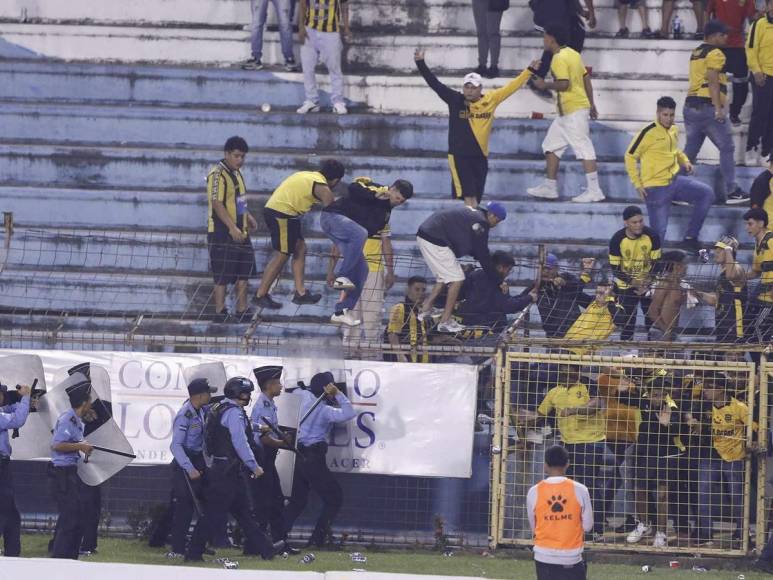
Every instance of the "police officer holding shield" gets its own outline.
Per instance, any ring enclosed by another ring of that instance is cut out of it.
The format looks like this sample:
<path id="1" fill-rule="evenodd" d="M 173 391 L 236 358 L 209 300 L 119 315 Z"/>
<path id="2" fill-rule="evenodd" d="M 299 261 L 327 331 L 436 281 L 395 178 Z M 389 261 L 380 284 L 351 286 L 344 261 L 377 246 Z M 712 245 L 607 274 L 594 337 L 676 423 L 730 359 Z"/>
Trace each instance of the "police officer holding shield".
<path id="1" fill-rule="evenodd" d="M 77 469 L 81 452 L 88 456 L 93 452 L 93 446 L 84 440 L 84 423 L 82 417 L 91 409 L 91 384 L 87 379 L 66 388 L 71 408 L 60 415 L 54 428 L 51 446 L 52 454 L 49 469 L 54 497 L 57 503 L 58 515 L 51 552 L 54 558 L 78 559 L 85 522 L 80 488 L 82 484 L 77 473 Z"/>
<path id="2" fill-rule="evenodd" d="M 19 557 L 21 552 L 20 534 L 21 528 L 21 519 L 15 501 L 10 461 L 12 451 L 10 443 L 9 431 L 21 428 L 25 423 L 29 414 L 31 390 L 29 386 L 18 386 L 16 392 L 9 393 L 5 385 L 0 384 L 0 533 L 4 539 L 3 555 L 10 557 Z"/>
<path id="3" fill-rule="evenodd" d="M 235 377 L 228 380 L 224 389 L 225 399 L 212 406 L 205 428 L 205 443 L 207 452 L 212 458 L 212 465 L 207 474 L 204 514 L 198 521 L 185 557 L 186 561 L 200 561 L 208 538 L 216 535 L 217 531 L 225 528 L 229 511 L 235 517 L 245 536 L 244 555 L 259 555 L 264 559 L 271 559 L 276 551 L 268 538 L 258 527 L 253 518 L 248 485 L 249 479 L 263 476 L 263 470 L 258 466 L 251 444 L 254 445 L 254 434 L 244 408 L 249 404 L 254 387 L 253 382 L 244 377 Z"/>
<path id="4" fill-rule="evenodd" d="M 180 558 L 184 557 L 188 532 L 194 511 L 199 505 L 198 500 L 202 495 L 204 474 L 206 467 L 203 453 L 205 420 L 208 413 L 211 396 L 217 390 L 211 386 L 206 378 L 198 378 L 191 381 L 188 386 L 189 399 L 184 403 L 173 420 L 172 437 L 170 449 L 174 459 L 171 465 L 172 497 L 171 551 L 167 553 L 167 558 Z M 200 512 L 197 517 L 203 517 Z"/>
<path id="5" fill-rule="evenodd" d="M 325 372 L 313 375 L 309 390 L 301 391 L 302 401 L 300 407 L 302 421 L 299 425 L 297 440 L 298 453 L 296 459 L 291 499 L 285 511 L 284 521 L 286 533 L 290 531 L 295 521 L 306 506 L 309 491 L 313 490 L 322 500 L 323 506 L 308 544 L 323 547 L 330 539 L 332 522 L 340 509 L 343 501 L 343 494 L 340 485 L 328 467 L 326 459 L 328 437 L 334 425 L 346 422 L 354 418 L 356 414 L 348 398 L 336 387 L 332 373 Z M 316 404 L 319 397 L 324 397 L 324 404 Z"/>

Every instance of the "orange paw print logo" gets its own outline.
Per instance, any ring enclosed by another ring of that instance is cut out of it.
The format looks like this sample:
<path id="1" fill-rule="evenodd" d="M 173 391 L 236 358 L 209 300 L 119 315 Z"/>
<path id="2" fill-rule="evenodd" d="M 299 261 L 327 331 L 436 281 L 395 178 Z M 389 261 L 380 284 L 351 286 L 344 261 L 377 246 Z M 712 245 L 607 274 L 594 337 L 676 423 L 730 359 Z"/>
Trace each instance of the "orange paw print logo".
<path id="1" fill-rule="evenodd" d="M 555 513 L 559 513 L 564 511 L 564 507 L 567 502 L 567 499 L 563 498 L 560 494 L 552 497 L 547 501 L 549 507 L 551 511 Z"/>

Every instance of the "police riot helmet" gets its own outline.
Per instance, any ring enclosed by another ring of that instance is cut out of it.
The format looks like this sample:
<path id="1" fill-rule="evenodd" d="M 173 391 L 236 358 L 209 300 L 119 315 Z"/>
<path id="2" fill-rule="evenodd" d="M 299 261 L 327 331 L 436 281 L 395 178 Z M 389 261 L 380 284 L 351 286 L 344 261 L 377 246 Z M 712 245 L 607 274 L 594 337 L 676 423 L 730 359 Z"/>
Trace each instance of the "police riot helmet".
<path id="1" fill-rule="evenodd" d="M 251 396 L 251 394 L 254 390 L 254 385 L 252 381 L 245 377 L 233 377 L 226 382 L 224 389 L 224 394 L 227 399 L 240 399 L 242 394 L 247 394 Z"/>

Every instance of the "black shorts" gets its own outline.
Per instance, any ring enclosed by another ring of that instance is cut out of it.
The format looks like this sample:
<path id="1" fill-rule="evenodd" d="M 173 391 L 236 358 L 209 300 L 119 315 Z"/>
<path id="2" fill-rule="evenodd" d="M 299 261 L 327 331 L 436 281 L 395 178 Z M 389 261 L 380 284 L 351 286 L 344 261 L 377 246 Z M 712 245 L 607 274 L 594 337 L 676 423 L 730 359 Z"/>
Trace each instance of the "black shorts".
<path id="1" fill-rule="evenodd" d="M 255 277 L 257 272 L 254 253 L 249 237 L 245 242 L 241 243 L 234 242 L 230 237 L 226 238 L 209 233 L 208 238 L 208 246 L 210 261 L 210 267 L 215 285 L 223 285 L 232 284 L 240 280 L 245 280 Z"/>
<path id="2" fill-rule="evenodd" d="M 734 82 L 743 82 L 748 81 L 749 70 L 747 62 L 745 49 L 740 47 L 724 47 L 720 48 L 726 57 L 725 72 L 732 74 Z"/>
<path id="3" fill-rule="evenodd" d="M 263 214 L 265 222 L 271 234 L 271 241 L 273 249 L 281 253 L 294 256 L 297 242 L 304 239 L 301 230 L 301 220 L 300 216 L 290 216 L 268 208 L 264 208 Z"/>
<path id="4" fill-rule="evenodd" d="M 488 162 L 486 157 L 467 157 L 457 156 L 449 154 L 448 158 L 450 171 L 452 176 L 452 199 L 462 199 L 466 197 L 475 197 L 479 204 L 481 200 L 484 192 L 488 169 Z"/>

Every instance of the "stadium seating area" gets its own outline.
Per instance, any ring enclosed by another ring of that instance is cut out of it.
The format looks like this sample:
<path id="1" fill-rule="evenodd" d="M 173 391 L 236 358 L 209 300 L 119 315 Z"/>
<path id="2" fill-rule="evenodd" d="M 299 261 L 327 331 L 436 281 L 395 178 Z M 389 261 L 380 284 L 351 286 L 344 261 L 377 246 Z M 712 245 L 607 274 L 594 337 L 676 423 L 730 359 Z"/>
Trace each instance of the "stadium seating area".
<path id="1" fill-rule="evenodd" d="M 13 327 L 123 329 L 139 314 L 154 316 L 139 332 L 240 334 L 243 329 L 208 324 L 201 318 L 211 291 L 204 237 L 206 211 L 205 176 L 229 135 L 243 134 L 252 148 L 244 170 L 255 214 L 281 179 L 327 155 L 345 159 L 349 177 L 366 174 L 384 182 L 401 176 L 413 181 L 418 195 L 391 218 L 400 280 L 386 299 L 387 306 L 400 299 L 407 276 L 425 271 L 413 239 L 419 223 L 431 212 L 449 203 L 450 181 L 446 162 L 447 110 L 416 72 L 412 56 L 415 46 L 426 47 L 428 64 L 451 86 L 476 65 L 476 37 L 469 2 L 462 0 L 384 0 L 352 5 L 353 42 L 345 49 L 346 91 L 351 114 L 343 118 L 329 114 L 301 117 L 293 112 L 303 99 L 301 73 L 243 71 L 233 65 L 249 56 L 248 0 L 107 0 L 99 3 L 9 0 L 0 5 L 0 171 L 1 210 L 13 212 L 15 227 L 2 279 L 2 307 Z M 512 217 L 493 234 L 494 247 L 511 250 L 516 257 L 534 260 L 539 242 L 547 245 L 565 263 L 575 266 L 582 255 L 604 258 L 609 237 L 621 226 L 621 208 L 638 199 L 625 173 L 621 156 L 633 133 L 654 116 L 655 100 L 665 93 L 684 103 L 689 53 L 697 41 L 614 39 L 616 13 L 610 0 L 599 2 L 597 34 L 588 39 L 583 57 L 592 70 L 600 119 L 591 129 L 607 201 L 593 205 L 533 201 L 524 190 L 540 181 L 544 167 L 540 147 L 549 120 L 531 119 L 533 111 L 551 115 L 555 107 L 523 89 L 497 111 L 486 197 L 504 201 Z M 541 54 L 541 39 L 531 32 L 531 13 L 524 0 L 515 0 L 504 18 L 501 68 L 509 77 Z M 279 336 L 331 334 L 336 327 L 317 324 L 328 316 L 335 298 L 329 291 L 320 304 L 299 310 L 288 303 L 257 332 Z M 750 241 L 742 231 L 742 207 L 713 207 L 701 237 L 708 241 L 733 231 L 745 245 L 740 261 L 749 264 Z M 317 290 L 323 288 L 328 243 L 314 222 L 307 272 Z M 584 182 L 581 166 L 573 160 L 563 164 L 559 183 L 565 199 L 577 194 Z M 717 151 L 709 144 L 702 150 L 698 176 L 718 188 Z M 685 208 L 675 208 L 669 238 L 680 239 L 687 221 Z M 278 36 L 268 31 L 264 62 L 279 62 Z M 270 252 L 264 232 L 255 237 L 259 270 Z M 687 31 L 695 29 L 689 2 L 677 3 Z M 739 167 L 739 181 L 746 189 L 760 169 Z M 734 129 L 738 159 L 742 159 L 745 130 Z M 281 281 L 279 295 L 291 293 L 289 280 Z M 640 28 L 635 14 L 628 25 L 635 34 Z M 653 25 L 658 26 L 659 11 L 652 10 Z M 485 86 L 501 86 L 502 77 Z"/>

